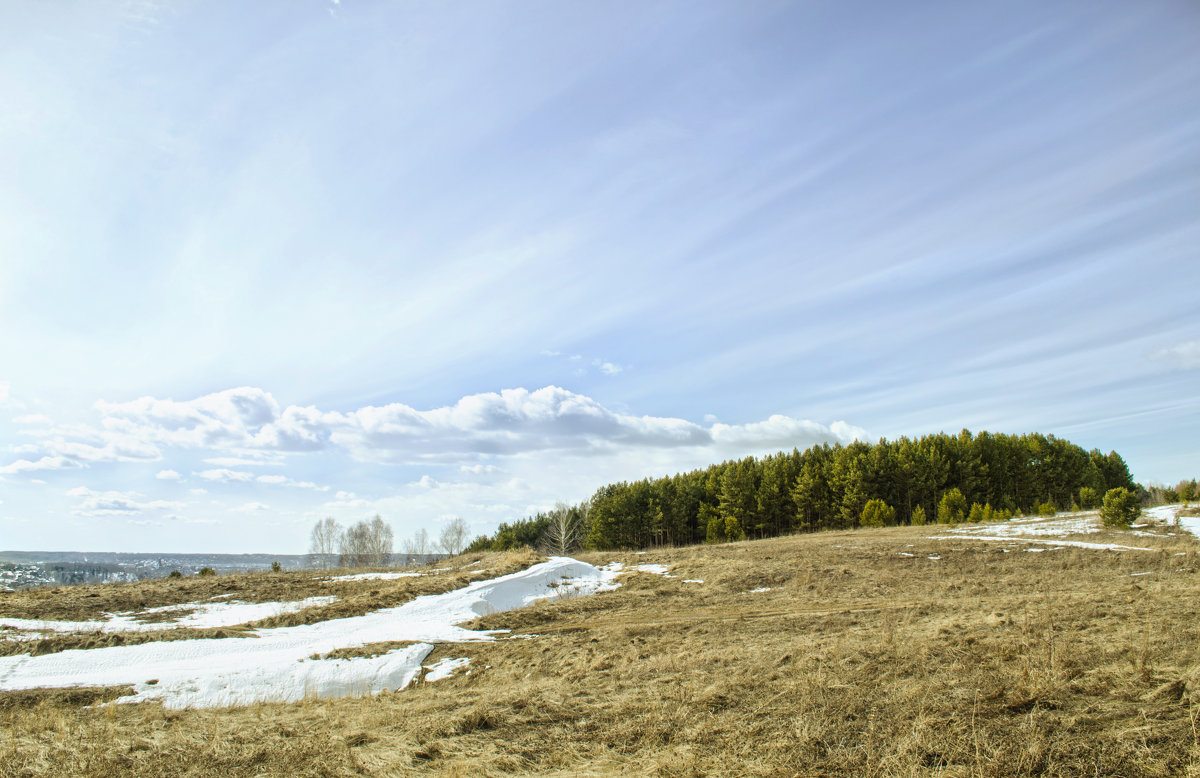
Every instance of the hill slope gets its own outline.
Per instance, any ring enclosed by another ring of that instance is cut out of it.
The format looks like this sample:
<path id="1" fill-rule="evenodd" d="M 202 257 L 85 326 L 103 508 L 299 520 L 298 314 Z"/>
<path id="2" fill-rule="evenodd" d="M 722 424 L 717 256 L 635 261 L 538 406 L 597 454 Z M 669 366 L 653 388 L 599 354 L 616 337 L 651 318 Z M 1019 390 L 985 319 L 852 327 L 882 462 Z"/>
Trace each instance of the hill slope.
<path id="1" fill-rule="evenodd" d="M 1038 533 L 1046 524 L 913 528 L 849 531 L 642 553 L 582 555 L 594 565 L 622 562 L 630 572 L 619 590 L 479 618 L 471 628 L 513 629 L 512 640 L 439 646 L 427 661 L 470 658 L 469 671 L 382 696 L 209 710 L 168 711 L 151 704 L 92 710 L 75 707 L 87 693 L 0 694 L 14 738 L 2 757 L 5 773 L 357 774 L 968 775 L 1178 775 L 1200 765 L 1194 722 L 1200 714 L 1200 629 L 1193 606 L 1200 594 L 1200 545 L 1167 526 L 1117 534 L 1092 532 L 1086 517 L 1060 522 L 1056 531 L 1088 531 L 1066 538 Z"/>

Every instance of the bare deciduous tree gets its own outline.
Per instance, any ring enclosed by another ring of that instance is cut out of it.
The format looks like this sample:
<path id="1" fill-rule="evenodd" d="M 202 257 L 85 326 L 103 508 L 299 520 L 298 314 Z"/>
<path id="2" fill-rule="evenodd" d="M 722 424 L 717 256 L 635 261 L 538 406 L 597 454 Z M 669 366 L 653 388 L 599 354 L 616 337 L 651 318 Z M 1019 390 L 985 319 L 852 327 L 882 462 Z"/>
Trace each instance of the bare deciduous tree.
<path id="1" fill-rule="evenodd" d="M 404 552 L 410 561 L 415 560 L 422 563 L 426 560 L 423 558 L 433 551 L 433 544 L 427 531 L 422 527 L 409 539 L 404 542 Z"/>
<path id="2" fill-rule="evenodd" d="M 313 527 L 311 537 L 310 552 L 313 556 L 311 564 L 326 570 L 334 564 L 334 556 L 341 544 L 343 531 L 339 523 L 333 517 L 328 517 L 318 521 Z"/>
<path id="3" fill-rule="evenodd" d="M 451 556 L 461 553 L 467 543 L 468 527 L 464 519 L 455 516 L 443 529 L 438 544 L 442 551 Z"/>
<path id="4" fill-rule="evenodd" d="M 370 522 L 363 520 L 351 526 L 342 536 L 341 551 L 341 564 L 346 567 L 383 566 L 391 557 L 393 545 L 393 532 L 390 526 L 377 515 Z"/>
<path id="5" fill-rule="evenodd" d="M 587 501 L 574 508 L 561 501 L 556 503 L 554 509 L 548 513 L 549 523 L 542 536 L 541 545 L 547 554 L 563 556 L 570 554 L 579 548 L 585 527 L 587 513 L 590 506 Z"/>

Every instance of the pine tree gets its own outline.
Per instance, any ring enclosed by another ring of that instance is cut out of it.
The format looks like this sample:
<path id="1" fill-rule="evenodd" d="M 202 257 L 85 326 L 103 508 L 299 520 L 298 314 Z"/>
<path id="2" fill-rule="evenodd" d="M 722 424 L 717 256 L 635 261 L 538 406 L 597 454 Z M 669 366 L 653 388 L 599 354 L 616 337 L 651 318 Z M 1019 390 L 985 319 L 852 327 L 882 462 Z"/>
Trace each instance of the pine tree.
<path id="1" fill-rule="evenodd" d="M 890 526 L 895 523 L 895 509 L 882 500 L 878 499 L 872 499 L 867 502 L 863 509 L 861 516 L 861 525 L 866 526 L 871 526 L 875 527 Z"/>
<path id="2" fill-rule="evenodd" d="M 912 526 L 924 526 L 927 522 L 926 514 L 923 507 L 918 504 L 913 510 L 911 516 L 911 522 Z"/>
<path id="3" fill-rule="evenodd" d="M 967 506 L 965 497 L 958 488 L 952 488 L 946 492 L 938 503 L 937 520 L 939 524 L 954 524 L 962 522 L 966 516 Z"/>
<path id="4" fill-rule="evenodd" d="M 1140 515 L 1141 511 L 1135 494 L 1122 487 L 1117 487 L 1106 492 L 1100 514 L 1105 526 L 1122 528 L 1126 528 Z"/>

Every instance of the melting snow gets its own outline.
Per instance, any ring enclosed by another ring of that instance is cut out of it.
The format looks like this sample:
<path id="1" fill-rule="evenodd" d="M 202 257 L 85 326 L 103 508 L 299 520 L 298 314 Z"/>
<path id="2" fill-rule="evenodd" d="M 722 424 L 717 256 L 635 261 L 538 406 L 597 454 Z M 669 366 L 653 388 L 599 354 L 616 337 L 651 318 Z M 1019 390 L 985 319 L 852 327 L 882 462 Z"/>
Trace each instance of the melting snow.
<path id="1" fill-rule="evenodd" d="M 701 579 L 683 579 L 682 583 L 697 583 L 701 584 L 705 582 Z"/>
<path id="2" fill-rule="evenodd" d="M 556 587 L 565 583 L 583 595 L 618 588 L 615 570 L 603 570 L 569 558 L 555 557 L 528 569 L 445 593 L 419 597 L 398 607 L 379 610 L 365 615 L 292 627 L 258 630 L 256 638 L 199 639 L 70 651 L 34 657 L 28 654 L 0 658 L 0 690 L 52 687 L 131 685 L 135 692 L 118 702 L 160 699 L 167 708 L 214 707 L 269 701 L 293 702 L 308 696 L 344 696 L 404 688 L 416 678 L 434 642 L 484 641 L 494 639 L 491 631 L 472 631 L 455 625 L 487 614 L 505 611 L 556 596 Z M 415 640 L 416 644 L 375 657 L 330 660 L 310 659 L 315 655 L 377 642 Z"/>
<path id="3" fill-rule="evenodd" d="M 435 663 L 424 668 L 427 672 L 424 678 L 425 682 L 433 682 L 447 678 L 454 674 L 457 670 L 468 666 L 470 662 L 470 658 L 464 657 L 454 659 L 448 658 L 444 658 Z"/>
<path id="4" fill-rule="evenodd" d="M 748 594 L 749 593 L 761 593 L 768 592 L 772 590 L 770 587 L 761 587 L 755 589 L 749 590 Z"/>
<path id="5" fill-rule="evenodd" d="M 640 564 L 636 566 L 637 571 L 661 575 L 666 575 L 669 569 L 669 565 L 663 564 Z"/>
<path id="6" fill-rule="evenodd" d="M 363 580 L 390 580 L 408 577 L 413 577 L 425 575 L 423 573 L 415 572 L 377 572 L 375 573 L 365 573 L 332 577 L 325 579 L 329 582 L 333 582 Z"/>
<path id="7" fill-rule="evenodd" d="M 33 632 L 139 632 L 158 631 L 176 628 L 215 628 L 247 623 L 334 602 L 339 598 L 332 596 L 306 598 L 302 601 L 253 603 L 236 601 L 227 602 L 189 603 L 151 608 L 144 611 L 106 614 L 103 621 L 57 621 L 22 619 L 0 617 L 0 626 Z M 181 615 L 172 620 L 146 623 L 138 620 L 139 616 L 167 613 L 178 610 Z M 183 613 L 193 609 L 191 613 Z"/>
<path id="8" fill-rule="evenodd" d="M 1093 543 L 1089 542 L 1052 539 L 1026 538 L 1007 536 L 984 536 L 974 535 L 973 540 L 1009 542 L 1041 543 L 1059 548 L 1072 547 L 1101 550 L 1130 550 L 1153 551 L 1157 549 L 1127 546 L 1117 544 Z M 962 541 L 962 536 L 932 536 L 930 539 Z M 1027 549 L 1031 551 L 1039 551 L 1047 549 Z"/>
<path id="9" fill-rule="evenodd" d="M 947 531 L 954 534 L 972 536 L 982 535 L 1001 536 L 1018 538 L 1024 536 L 1059 536 L 1096 533 L 1102 531 L 1098 524 L 1098 516 L 1094 513 L 1073 515 L 1061 518 L 1051 519 L 1037 518 L 1021 519 L 975 526 L 958 527 Z"/>
<path id="10" fill-rule="evenodd" d="M 1184 506 L 1179 504 L 1159 506 L 1144 510 L 1143 515 L 1167 524 L 1177 524 L 1181 528 L 1200 538 L 1200 517 L 1194 516 L 1183 516 L 1178 514 L 1183 510 Z"/>

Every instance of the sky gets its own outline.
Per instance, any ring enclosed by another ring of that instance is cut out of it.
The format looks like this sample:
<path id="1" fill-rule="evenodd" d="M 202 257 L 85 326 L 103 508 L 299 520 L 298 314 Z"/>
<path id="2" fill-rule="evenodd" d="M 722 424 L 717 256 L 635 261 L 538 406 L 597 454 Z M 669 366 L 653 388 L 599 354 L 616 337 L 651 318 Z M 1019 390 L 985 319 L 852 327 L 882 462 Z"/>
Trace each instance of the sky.
<path id="1" fill-rule="evenodd" d="M 380 513 L 402 539 L 462 516 L 476 534 L 619 480 L 666 475 L 733 458 L 822 443 L 949 431 L 1041 432 L 1123 455 L 1140 482 L 1200 477 L 1200 6 L 1190 0 L 843 2 L 420 2 L 65 0 L 5 5 L 0 18 L 0 549 L 304 553 L 312 523 L 328 515 L 346 524 Z"/>

